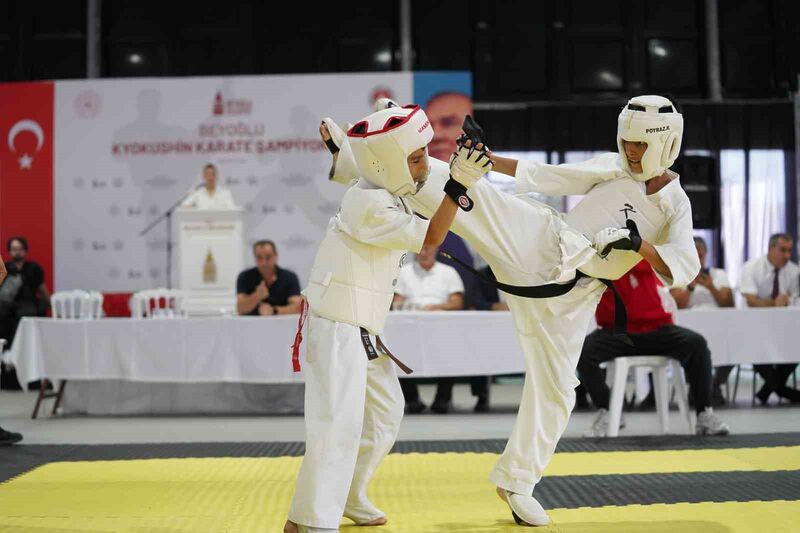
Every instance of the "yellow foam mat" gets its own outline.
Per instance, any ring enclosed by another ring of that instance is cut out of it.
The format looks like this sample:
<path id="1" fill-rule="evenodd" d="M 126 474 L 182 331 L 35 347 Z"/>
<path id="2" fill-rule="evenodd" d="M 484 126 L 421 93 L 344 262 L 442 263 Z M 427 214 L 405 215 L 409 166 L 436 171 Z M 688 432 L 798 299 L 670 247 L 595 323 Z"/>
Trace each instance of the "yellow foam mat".
<path id="1" fill-rule="evenodd" d="M 285 519 L 301 458 L 217 458 L 51 463 L 0 486 L 0 532 L 80 531 L 85 532 L 279 532 Z M 497 456 L 493 454 L 391 454 L 378 471 L 369 491 L 374 502 L 388 514 L 390 524 L 372 531 L 380 533 L 413 532 L 468 532 L 519 531 L 505 505 L 496 496 L 486 476 Z M 800 532 L 800 502 L 775 502 L 715 503 L 611 507 L 550 510 L 553 523 L 542 531 L 603 533 L 645 531 L 649 533 Z M 636 473 L 683 471 L 688 464 L 696 465 L 695 471 L 720 470 L 720 466 L 735 470 L 772 470 L 780 460 L 786 470 L 797 464 L 800 450 L 793 448 L 643 452 L 652 455 L 633 459 Z M 554 474 L 628 473 L 631 469 L 625 458 L 641 452 L 558 454 L 550 467 Z M 347 526 L 342 531 L 365 532 L 363 528 Z"/>

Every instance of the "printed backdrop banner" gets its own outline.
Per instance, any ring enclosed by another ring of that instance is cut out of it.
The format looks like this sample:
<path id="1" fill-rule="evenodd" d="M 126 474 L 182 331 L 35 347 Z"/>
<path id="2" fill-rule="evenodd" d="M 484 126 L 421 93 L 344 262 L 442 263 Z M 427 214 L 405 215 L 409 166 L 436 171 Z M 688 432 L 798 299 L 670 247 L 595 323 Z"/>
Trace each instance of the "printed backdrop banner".
<path id="1" fill-rule="evenodd" d="M 385 94 L 404 103 L 413 101 L 414 73 L 350 74 L 64 81 L 55 83 L 54 224 L 55 285 L 57 289 L 92 288 L 102 291 L 129 291 L 166 285 L 167 221 L 162 221 L 143 237 L 139 233 L 167 209 L 202 182 L 202 168 L 207 162 L 218 166 L 219 184 L 230 189 L 237 204 L 245 210 L 244 224 L 248 243 L 267 238 L 276 241 L 281 266 L 296 271 L 304 285 L 329 218 L 336 213 L 344 188 L 327 180 L 331 157 L 318 136 L 321 117 L 330 116 L 339 122 L 354 121 L 371 112 L 373 99 Z M 177 279 L 178 251 L 176 247 L 172 264 L 173 287 Z M 244 265 L 254 264 L 248 245 Z"/>

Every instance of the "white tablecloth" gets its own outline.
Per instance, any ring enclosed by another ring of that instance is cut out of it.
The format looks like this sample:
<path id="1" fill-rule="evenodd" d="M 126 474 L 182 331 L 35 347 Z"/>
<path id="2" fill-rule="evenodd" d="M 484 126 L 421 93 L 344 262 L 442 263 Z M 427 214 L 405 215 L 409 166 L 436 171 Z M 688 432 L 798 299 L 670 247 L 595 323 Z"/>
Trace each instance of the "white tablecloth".
<path id="1" fill-rule="evenodd" d="M 297 316 L 281 317 L 239 317 L 164 319 L 57 320 L 41 318 L 22 318 L 12 350 L 5 357 L 15 366 L 21 384 L 42 378 L 80 380 L 122 380 L 148 382 L 190 382 L 285 383 L 302 382 L 302 373 L 293 374 L 290 353 L 296 330 Z M 484 375 L 522 372 L 523 366 L 510 315 L 506 312 L 397 312 L 390 315 L 383 339 L 394 354 L 414 369 L 414 377 Z"/>
<path id="2" fill-rule="evenodd" d="M 725 309 L 682 310 L 678 312 L 676 321 L 679 325 L 701 333 L 708 342 L 714 366 L 748 363 L 788 363 L 800 361 L 800 306 L 779 308 Z"/>
<path id="3" fill-rule="evenodd" d="M 56 320 L 41 318 L 25 318 L 21 321 L 13 347 L 5 356 L 16 368 L 21 384 L 46 377 L 52 379 L 203 383 L 217 382 L 240 383 L 296 383 L 302 381 L 302 373 L 293 374 L 289 352 L 296 330 L 297 316 L 267 318 L 240 317 L 161 319 Z M 391 351 L 415 370 L 414 377 L 491 375 L 523 372 L 523 363 L 509 312 L 396 312 L 389 315 L 384 338 Z M 795 362 L 800 360 L 800 308 L 735 309 L 679 311 L 677 322 L 704 335 L 709 342 L 714 364 Z"/>

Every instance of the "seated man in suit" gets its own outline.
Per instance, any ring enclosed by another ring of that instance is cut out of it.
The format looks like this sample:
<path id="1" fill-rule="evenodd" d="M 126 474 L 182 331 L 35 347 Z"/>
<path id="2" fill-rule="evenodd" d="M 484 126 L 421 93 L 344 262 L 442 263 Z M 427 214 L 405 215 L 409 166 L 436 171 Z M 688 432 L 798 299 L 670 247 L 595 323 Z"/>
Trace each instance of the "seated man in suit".
<path id="1" fill-rule="evenodd" d="M 800 267 L 790 260 L 793 246 L 792 235 L 779 233 L 771 236 L 768 243 L 768 250 L 766 255 L 749 260 L 744 264 L 741 275 L 740 291 L 746 300 L 747 307 L 783 307 L 800 305 Z M 787 380 L 795 371 L 798 363 L 785 363 L 781 364 L 755 364 L 754 368 L 766 381 L 756 395 L 762 404 L 766 404 L 773 393 L 794 403 L 800 402 L 800 390 L 787 386 Z"/>

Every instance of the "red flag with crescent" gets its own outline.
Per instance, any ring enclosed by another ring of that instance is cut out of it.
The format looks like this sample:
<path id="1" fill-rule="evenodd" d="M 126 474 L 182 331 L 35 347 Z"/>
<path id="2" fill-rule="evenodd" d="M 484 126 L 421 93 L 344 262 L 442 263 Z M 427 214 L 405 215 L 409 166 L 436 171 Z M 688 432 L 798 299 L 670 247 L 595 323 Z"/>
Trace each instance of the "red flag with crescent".
<path id="1" fill-rule="evenodd" d="M 5 240 L 14 235 L 24 236 L 29 242 L 28 259 L 39 263 L 45 271 L 47 285 L 52 291 L 53 285 L 53 132 L 54 82 L 0 84 L 0 236 L 4 259 L 8 260 L 5 249 Z"/>

